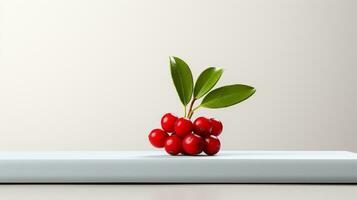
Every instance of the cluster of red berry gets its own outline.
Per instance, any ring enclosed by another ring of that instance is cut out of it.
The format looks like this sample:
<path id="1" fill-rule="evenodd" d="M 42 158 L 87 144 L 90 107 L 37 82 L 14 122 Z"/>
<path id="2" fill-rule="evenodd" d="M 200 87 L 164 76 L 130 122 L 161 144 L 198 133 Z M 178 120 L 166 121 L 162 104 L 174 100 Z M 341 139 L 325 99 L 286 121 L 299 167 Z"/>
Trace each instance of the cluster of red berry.
<path id="1" fill-rule="evenodd" d="M 193 122 L 189 119 L 184 117 L 180 118 L 170 113 L 166 113 L 161 120 L 161 125 L 162 129 L 155 129 L 150 132 L 149 136 L 149 140 L 154 147 L 160 148 L 164 147 L 166 152 L 172 155 L 177 155 L 180 153 L 188 155 L 199 155 L 202 151 L 209 155 L 213 155 L 217 153 L 220 149 L 220 140 L 216 137 L 221 134 L 223 127 L 222 123 L 220 121 L 213 118 L 209 119 L 204 117 L 199 117 Z"/>
<path id="2" fill-rule="evenodd" d="M 219 152 L 221 144 L 217 137 L 221 134 L 223 127 L 221 122 L 213 118 L 199 117 L 192 122 L 191 119 L 197 109 L 202 108 L 216 109 L 220 108 L 224 108 L 235 105 L 247 99 L 255 93 L 255 88 L 247 85 L 239 84 L 232 84 L 213 89 L 216 84 L 219 80 L 223 72 L 223 68 L 213 67 L 208 67 L 200 74 L 195 83 L 190 68 L 186 62 L 177 57 L 170 56 L 170 66 L 171 76 L 180 100 L 184 108 L 184 116 L 179 118 L 171 113 L 165 114 L 161 120 L 161 125 L 162 129 L 155 129 L 150 132 L 149 139 L 153 146 L 159 148 L 165 148 L 166 152 L 172 155 L 184 154 L 185 155 L 197 155 L 204 152 L 208 155 L 213 155 Z M 194 105 L 197 100 L 200 100 L 200 104 L 194 108 Z"/>

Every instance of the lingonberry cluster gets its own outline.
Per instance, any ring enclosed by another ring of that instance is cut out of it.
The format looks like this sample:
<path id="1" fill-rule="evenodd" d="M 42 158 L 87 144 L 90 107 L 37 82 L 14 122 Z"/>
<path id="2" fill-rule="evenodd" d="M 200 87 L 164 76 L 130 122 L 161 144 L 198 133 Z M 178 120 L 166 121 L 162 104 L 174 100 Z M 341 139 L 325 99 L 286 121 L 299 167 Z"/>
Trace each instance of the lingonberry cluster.
<path id="1" fill-rule="evenodd" d="M 181 154 L 188 155 L 197 155 L 204 152 L 208 155 L 213 155 L 219 152 L 221 144 L 218 138 L 222 131 L 223 127 L 222 123 L 218 120 L 213 118 L 199 117 L 192 122 L 191 119 L 195 112 L 200 108 L 206 108 L 213 109 L 224 108 L 235 105 L 247 99 L 255 93 L 255 88 L 247 85 L 239 84 L 233 84 L 220 87 L 213 89 L 223 73 L 223 69 L 216 67 L 208 67 L 199 75 L 195 83 L 190 68 L 186 62 L 177 57 L 170 57 L 170 66 L 171 76 L 180 100 L 184 108 L 183 117 L 178 117 L 170 113 L 165 114 L 161 120 L 161 129 L 155 129 L 150 132 L 149 137 L 150 143 L 155 147 L 165 149 L 168 154 L 175 155 Z M 199 105 L 194 108 L 194 104 L 200 101 Z"/>
<path id="2" fill-rule="evenodd" d="M 184 117 L 179 118 L 171 113 L 167 113 L 162 117 L 161 121 L 161 125 L 162 129 L 154 129 L 150 132 L 149 136 L 149 140 L 154 147 L 160 148 L 164 148 L 166 152 L 172 155 L 177 155 L 181 153 L 187 155 L 197 155 L 203 152 L 209 155 L 213 155 L 219 152 L 221 144 L 217 136 L 221 134 L 223 127 L 222 123 L 218 120 L 213 118 L 200 117 L 196 118 L 193 122 L 189 119 Z"/>

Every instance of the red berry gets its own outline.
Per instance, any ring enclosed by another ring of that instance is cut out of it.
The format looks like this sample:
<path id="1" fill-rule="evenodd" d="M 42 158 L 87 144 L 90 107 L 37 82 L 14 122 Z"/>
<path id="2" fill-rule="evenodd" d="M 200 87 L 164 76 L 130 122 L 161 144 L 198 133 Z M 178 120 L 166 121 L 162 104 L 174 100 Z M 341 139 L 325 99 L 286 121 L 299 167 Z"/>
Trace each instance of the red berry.
<path id="1" fill-rule="evenodd" d="M 199 135 L 204 136 L 208 136 L 210 133 L 212 129 L 212 126 L 210 120 L 204 117 L 199 117 L 194 121 L 193 126 L 194 132 Z"/>
<path id="2" fill-rule="evenodd" d="M 222 122 L 216 119 L 212 118 L 210 119 L 212 127 L 211 134 L 217 136 L 219 136 L 221 134 L 223 127 Z"/>
<path id="3" fill-rule="evenodd" d="M 172 155 L 176 155 L 180 153 L 181 151 L 181 141 L 180 137 L 179 137 L 176 135 L 172 135 L 168 137 L 165 142 L 165 151 L 170 154 Z"/>
<path id="4" fill-rule="evenodd" d="M 187 118 L 179 118 L 176 122 L 174 129 L 175 133 L 180 137 L 183 137 L 192 132 L 193 126 L 192 122 Z"/>
<path id="5" fill-rule="evenodd" d="M 149 137 L 149 140 L 151 144 L 155 147 L 160 148 L 164 147 L 166 139 L 169 135 L 164 131 L 160 129 L 155 129 L 151 131 L 148 137 Z"/>
<path id="6" fill-rule="evenodd" d="M 166 131 L 167 132 L 171 133 L 174 132 L 174 127 L 176 122 L 178 118 L 174 115 L 171 113 L 167 113 L 162 117 L 161 122 L 162 129 Z"/>
<path id="7" fill-rule="evenodd" d="M 204 146 L 203 151 L 208 155 L 213 155 L 219 152 L 220 148 L 221 145 L 219 139 L 215 136 L 211 135 L 207 137 L 204 140 Z"/>
<path id="8" fill-rule="evenodd" d="M 189 155 L 195 155 L 200 154 L 203 150 L 203 148 L 204 142 L 201 136 L 194 134 L 189 134 L 183 139 L 182 143 L 182 147 L 185 153 Z"/>

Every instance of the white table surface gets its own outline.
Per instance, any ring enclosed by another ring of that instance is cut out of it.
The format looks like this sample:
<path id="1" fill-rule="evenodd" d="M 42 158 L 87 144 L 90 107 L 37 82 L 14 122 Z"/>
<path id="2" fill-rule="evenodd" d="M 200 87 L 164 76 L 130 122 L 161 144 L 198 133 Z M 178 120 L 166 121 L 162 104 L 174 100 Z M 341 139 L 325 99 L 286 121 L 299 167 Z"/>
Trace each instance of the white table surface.
<path id="1" fill-rule="evenodd" d="M 176 200 L 189 200 L 234 199 L 243 200 L 247 199 L 260 200 L 264 199 L 285 200 L 287 199 L 292 200 L 310 199 L 315 200 L 327 200 L 334 199 L 355 200 L 357 196 L 357 184 L 0 184 L 0 199 L 9 200 L 18 200 L 22 199 L 31 200 L 76 200 L 80 199 L 91 200 L 98 199 L 102 200 L 135 199 L 146 199 L 159 200 L 163 199 Z"/>
<path id="2" fill-rule="evenodd" d="M 163 199 L 178 200 L 196 200 L 200 199 L 204 200 L 219 199 L 239 199 L 243 200 L 247 199 L 260 200 L 264 199 L 285 200 L 287 199 L 292 200 L 310 199 L 317 200 L 330 200 L 334 199 L 355 200 L 357 196 L 357 185 L 302 185 L 290 184 L 286 185 L 280 184 L 191 184 L 149 185 L 139 185 L 105 184 L 97 185 L 93 184 L 87 185 L 77 185 L 37 184 L 33 185 L 29 184 L 16 185 L 18 184 L 6 185 L 4 184 L 0 186 L 0 198 L 6 200 L 18 200 L 22 199 L 31 200 L 76 200 L 80 199 L 91 200 L 97 199 L 104 200 L 133 199 L 140 199 L 159 200 Z"/>
<path id="3" fill-rule="evenodd" d="M 218 156 L 170 156 L 161 151 L 120 151 L 110 152 L 98 151 L 72 152 L 0 152 L 0 183 L 7 183 L 91 183 L 108 183 L 112 182 L 131 183 L 226 183 L 357 183 L 357 153 L 341 151 L 222 151 Z"/>

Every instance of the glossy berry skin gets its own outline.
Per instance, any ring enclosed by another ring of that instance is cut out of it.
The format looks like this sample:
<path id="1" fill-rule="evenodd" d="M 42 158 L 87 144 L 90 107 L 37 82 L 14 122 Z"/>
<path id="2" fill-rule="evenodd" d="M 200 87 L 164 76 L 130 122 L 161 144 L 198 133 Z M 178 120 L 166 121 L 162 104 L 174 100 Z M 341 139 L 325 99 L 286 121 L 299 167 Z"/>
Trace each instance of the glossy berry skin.
<path id="1" fill-rule="evenodd" d="M 182 147 L 185 153 L 185 154 L 192 155 L 196 155 L 200 154 L 203 150 L 204 142 L 201 136 L 194 134 L 191 133 L 186 136 L 185 137 L 182 142 Z"/>
<path id="2" fill-rule="evenodd" d="M 178 119 L 177 116 L 176 116 L 171 113 L 167 113 L 162 117 L 161 122 L 161 126 L 163 130 L 170 133 L 174 132 L 174 127 L 177 120 Z"/>
<path id="3" fill-rule="evenodd" d="M 203 151 L 208 155 L 213 155 L 219 152 L 220 148 L 221 145 L 219 139 L 215 136 L 211 135 L 207 137 L 204 140 L 204 146 Z"/>
<path id="4" fill-rule="evenodd" d="M 164 148 L 167 153 L 172 155 L 176 155 L 180 153 L 182 148 L 181 142 L 181 138 L 174 134 L 170 136 L 166 139 Z"/>
<path id="5" fill-rule="evenodd" d="M 221 133 L 223 129 L 223 125 L 221 121 L 220 121 L 216 119 L 212 118 L 210 119 L 212 127 L 211 134 L 215 136 L 219 136 Z"/>
<path id="6" fill-rule="evenodd" d="M 176 122 L 174 129 L 175 134 L 180 137 L 182 138 L 186 136 L 188 134 L 192 132 L 193 126 L 192 122 L 187 118 L 179 118 Z"/>
<path id="7" fill-rule="evenodd" d="M 155 129 L 151 131 L 148 137 L 151 144 L 155 147 L 160 148 L 164 147 L 166 139 L 169 135 L 164 131 L 160 129 Z"/>
<path id="8" fill-rule="evenodd" d="M 204 117 L 198 117 L 193 123 L 193 129 L 195 133 L 204 137 L 204 136 L 208 136 L 211 132 L 212 128 L 212 126 L 210 121 L 211 120 Z"/>

